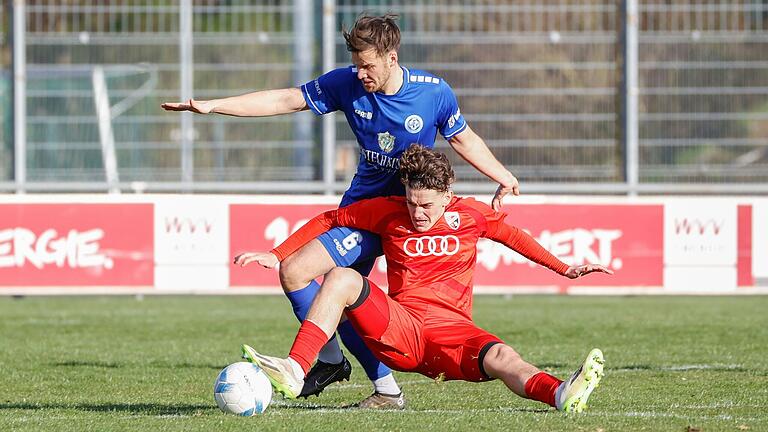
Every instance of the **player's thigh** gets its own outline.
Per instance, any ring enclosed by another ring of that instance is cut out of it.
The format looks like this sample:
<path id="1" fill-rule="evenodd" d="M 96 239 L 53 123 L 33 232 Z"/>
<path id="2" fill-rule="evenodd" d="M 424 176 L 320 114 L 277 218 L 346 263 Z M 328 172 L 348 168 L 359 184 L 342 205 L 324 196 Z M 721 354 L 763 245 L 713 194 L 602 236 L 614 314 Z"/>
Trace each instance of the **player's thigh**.
<path id="1" fill-rule="evenodd" d="M 502 343 L 501 339 L 487 331 L 478 327 L 470 320 L 463 317 L 440 317 L 439 321 L 429 319 L 425 325 L 425 361 L 423 374 L 435 378 L 440 377 L 451 380 L 462 380 L 476 382 L 491 380 L 483 366 L 483 360 L 489 349 L 495 344 Z"/>
<path id="2" fill-rule="evenodd" d="M 416 368 L 422 357 L 424 344 L 421 335 L 421 324 L 416 315 L 392 299 L 382 290 L 374 284 L 365 279 L 367 286 L 364 286 L 360 296 L 357 301 L 346 309 L 346 316 L 359 335 L 374 354 L 378 358 L 390 367 L 397 370 L 408 371 Z"/>
<path id="3" fill-rule="evenodd" d="M 336 227 L 320 235 L 317 239 L 321 242 L 337 267 L 352 267 L 365 276 L 369 273 L 372 266 L 372 260 L 383 254 L 379 235 L 363 230 L 358 230 L 345 227 Z"/>
<path id="4" fill-rule="evenodd" d="M 336 266 L 333 259 L 324 246 L 318 239 L 314 239 L 281 262 L 280 269 L 280 277 L 282 285 L 286 291 L 293 291 L 302 288 L 312 280 L 327 273 Z"/>

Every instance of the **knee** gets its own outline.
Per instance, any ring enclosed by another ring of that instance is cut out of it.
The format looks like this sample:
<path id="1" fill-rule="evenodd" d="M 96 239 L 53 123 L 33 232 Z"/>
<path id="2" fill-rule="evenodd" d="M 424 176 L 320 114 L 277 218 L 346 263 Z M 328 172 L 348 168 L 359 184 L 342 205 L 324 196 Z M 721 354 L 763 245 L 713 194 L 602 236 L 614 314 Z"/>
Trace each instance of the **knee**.
<path id="1" fill-rule="evenodd" d="M 514 367 L 522 361 L 521 357 L 511 346 L 500 343 L 493 346 L 488 350 L 484 359 L 483 358 L 484 367 L 487 373 L 496 373 Z"/>
<path id="2" fill-rule="evenodd" d="M 279 268 L 279 277 L 282 285 L 285 287 L 303 286 L 310 282 L 314 275 L 308 275 L 306 270 L 299 265 L 296 265 L 295 253 L 281 261 Z"/>
<path id="3" fill-rule="evenodd" d="M 333 292 L 343 296 L 347 300 L 346 305 L 354 303 L 359 295 L 363 284 L 362 277 L 354 270 L 342 267 L 334 267 L 324 276 L 324 280 L 321 288 L 325 290 L 331 289 Z"/>

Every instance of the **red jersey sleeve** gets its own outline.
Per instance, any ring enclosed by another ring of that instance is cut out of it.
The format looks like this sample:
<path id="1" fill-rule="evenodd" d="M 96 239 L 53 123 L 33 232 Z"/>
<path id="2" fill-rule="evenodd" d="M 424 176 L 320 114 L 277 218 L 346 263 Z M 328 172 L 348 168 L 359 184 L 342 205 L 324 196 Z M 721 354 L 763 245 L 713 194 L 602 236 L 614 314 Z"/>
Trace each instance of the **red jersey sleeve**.
<path id="1" fill-rule="evenodd" d="M 334 227 L 343 226 L 376 232 L 379 225 L 386 216 L 385 204 L 391 200 L 382 197 L 359 201 L 345 207 L 325 212 L 313 218 L 271 251 L 281 261 L 321 234 Z"/>
<path id="2" fill-rule="evenodd" d="M 569 266 L 561 261 L 549 252 L 527 233 L 517 227 L 506 224 L 504 221 L 507 215 L 506 213 L 493 211 L 489 206 L 476 200 L 470 199 L 466 203 L 481 214 L 485 221 L 485 228 L 482 236 L 503 244 L 532 261 L 558 273 L 564 275 Z"/>

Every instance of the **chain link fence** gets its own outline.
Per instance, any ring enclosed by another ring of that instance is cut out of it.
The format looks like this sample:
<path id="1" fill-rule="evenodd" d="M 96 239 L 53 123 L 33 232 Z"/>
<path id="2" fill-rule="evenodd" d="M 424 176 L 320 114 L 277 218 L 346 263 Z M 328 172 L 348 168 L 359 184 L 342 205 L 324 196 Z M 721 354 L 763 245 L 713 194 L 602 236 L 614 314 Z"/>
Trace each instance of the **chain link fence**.
<path id="1" fill-rule="evenodd" d="M 641 90 L 640 134 L 641 152 L 641 180 L 645 182 L 694 183 L 745 183 L 768 182 L 768 31 L 768 1 L 734 1 L 666 2 L 657 0 L 641 2 L 640 74 Z"/>
<path id="2" fill-rule="evenodd" d="M 322 72 L 323 0 L 27 0 L 25 9 L 26 83 L 26 187 L 106 190 L 104 155 L 94 69 L 103 69 L 119 180 L 123 189 L 291 192 L 341 192 L 348 183 L 358 160 L 357 145 L 342 116 L 335 116 L 336 138 L 332 160 L 323 160 L 323 123 L 308 112 L 261 119 L 165 113 L 159 103 L 182 98 L 185 75 L 191 80 L 191 95 L 202 100 L 264 89 L 297 86 Z M 600 192 L 599 185 L 617 186 L 603 190 L 625 192 L 625 148 L 621 136 L 621 36 L 624 12 L 621 2 L 552 0 L 541 1 L 445 0 L 385 1 L 339 0 L 335 3 L 334 64 L 341 67 L 350 63 L 339 29 L 350 26 L 361 12 L 399 14 L 403 38 L 400 55 L 403 66 L 431 71 L 451 83 L 470 126 L 484 138 L 498 158 L 520 178 L 525 192 L 572 191 L 575 183 L 589 186 L 582 190 Z M 639 55 L 639 176 L 641 185 L 659 185 L 656 191 L 681 192 L 681 185 L 720 185 L 730 192 L 745 192 L 744 183 L 768 192 L 768 1 L 671 1 L 638 1 Z M 10 4 L 0 10 L 2 141 L 0 149 L 0 179 L 8 190 L 14 189 Z M 463 192 L 487 192 L 493 185 L 450 151 Z M 183 54 L 183 5 L 191 7 L 191 54 Z M 331 164 L 333 179 L 323 179 L 323 164 Z M 441 138 L 437 147 L 448 149 Z"/>

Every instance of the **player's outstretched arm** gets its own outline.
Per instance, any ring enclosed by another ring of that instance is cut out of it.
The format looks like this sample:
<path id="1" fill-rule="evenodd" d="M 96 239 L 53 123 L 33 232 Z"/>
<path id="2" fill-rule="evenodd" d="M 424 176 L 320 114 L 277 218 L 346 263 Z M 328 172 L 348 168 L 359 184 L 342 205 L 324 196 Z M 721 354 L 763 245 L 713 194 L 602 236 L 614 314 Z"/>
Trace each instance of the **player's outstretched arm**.
<path id="1" fill-rule="evenodd" d="M 519 183 L 515 176 L 502 165 L 489 149 L 483 139 L 467 126 L 463 131 L 455 135 L 449 139 L 449 143 L 456 152 L 464 159 L 479 171 L 499 184 L 499 186 L 492 201 L 492 208 L 496 211 L 500 210 L 504 196 L 511 194 L 515 196 L 519 195 Z"/>
<path id="2" fill-rule="evenodd" d="M 281 89 L 259 91 L 231 97 L 204 101 L 191 99 L 185 102 L 168 102 L 161 104 L 162 108 L 168 111 L 188 111 L 201 114 L 209 114 L 214 113 L 233 116 L 248 117 L 260 117 L 292 113 L 309 109 L 299 88 Z"/>
<path id="3" fill-rule="evenodd" d="M 243 267 L 255 262 L 266 268 L 275 268 L 279 262 L 278 258 L 273 253 L 267 252 L 246 252 L 236 256 L 233 261 L 236 265 Z"/>
<path id="4" fill-rule="evenodd" d="M 571 279 L 575 279 L 590 273 L 596 272 L 609 274 L 613 274 L 614 272 L 606 267 L 602 265 L 596 264 L 587 264 L 579 266 L 570 266 L 563 276 L 565 276 Z"/>

